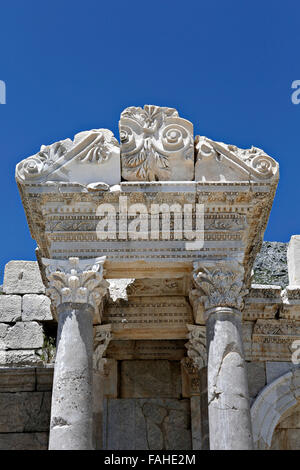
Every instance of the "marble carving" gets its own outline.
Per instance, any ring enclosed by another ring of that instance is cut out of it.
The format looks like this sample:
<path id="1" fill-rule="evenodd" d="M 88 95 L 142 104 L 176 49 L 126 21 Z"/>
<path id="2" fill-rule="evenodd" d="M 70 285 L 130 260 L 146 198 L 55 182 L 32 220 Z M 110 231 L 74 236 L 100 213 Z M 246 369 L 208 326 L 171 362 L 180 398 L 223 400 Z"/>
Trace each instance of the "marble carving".
<path id="1" fill-rule="evenodd" d="M 194 179 L 194 154 L 193 127 L 192 123 L 178 116 L 178 112 L 172 108 L 162 107 L 151 105 L 145 105 L 143 109 L 139 107 L 129 107 L 122 112 L 119 127 L 120 131 L 121 149 L 122 175 L 125 180 L 132 181 L 189 181 Z"/>
<path id="2" fill-rule="evenodd" d="M 81 132 L 75 135 L 74 140 L 66 139 L 47 146 L 43 145 L 38 153 L 22 161 L 17 165 L 16 172 L 16 178 L 19 183 L 42 183 L 47 181 L 64 182 L 71 181 L 87 185 L 100 182 L 112 185 L 120 182 L 120 154 L 119 143 L 114 137 L 112 131 L 105 129 L 93 129 L 93 130 Z"/>
<path id="3" fill-rule="evenodd" d="M 240 149 L 234 145 L 229 145 L 219 142 L 215 142 L 206 137 L 200 136 L 196 136 L 195 142 L 196 148 L 195 181 L 225 181 L 229 182 L 233 181 L 266 180 L 274 179 L 278 178 L 278 163 L 261 149 L 254 147 L 250 149 Z"/>

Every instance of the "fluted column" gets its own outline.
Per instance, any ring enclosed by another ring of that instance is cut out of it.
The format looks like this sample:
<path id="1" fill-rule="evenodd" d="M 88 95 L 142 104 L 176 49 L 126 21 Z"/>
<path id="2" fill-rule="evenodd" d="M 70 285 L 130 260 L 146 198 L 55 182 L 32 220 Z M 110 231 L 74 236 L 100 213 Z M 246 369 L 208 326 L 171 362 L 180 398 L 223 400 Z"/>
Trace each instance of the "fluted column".
<path id="1" fill-rule="evenodd" d="M 53 385 L 49 445 L 50 450 L 79 450 L 92 449 L 93 426 L 93 315 L 106 292 L 107 283 L 103 279 L 103 265 L 106 257 L 84 260 L 76 258 L 64 260 L 43 259 L 49 285 L 47 292 L 56 307 L 58 322 L 57 349 Z"/>
<path id="2" fill-rule="evenodd" d="M 208 360 L 207 370 L 210 449 L 215 450 L 223 450 L 252 449 L 253 445 L 247 375 L 242 340 L 242 318 L 241 309 L 243 301 L 243 297 L 247 292 L 243 286 L 244 271 L 242 265 L 235 261 L 204 263 L 194 263 L 193 279 L 195 288 L 191 294 L 204 304 L 204 314 L 206 325 Z"/>

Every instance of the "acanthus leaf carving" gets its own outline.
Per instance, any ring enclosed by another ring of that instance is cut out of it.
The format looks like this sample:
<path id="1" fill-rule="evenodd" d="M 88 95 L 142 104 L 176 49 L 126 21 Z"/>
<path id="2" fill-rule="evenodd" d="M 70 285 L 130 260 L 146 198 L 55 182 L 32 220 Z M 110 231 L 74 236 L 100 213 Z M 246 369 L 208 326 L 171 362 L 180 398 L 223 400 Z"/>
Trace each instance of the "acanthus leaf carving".
<path id="1" fill-rule="evenodd" d="M 100 305 L 101 301 L 107 292 L 108 282 L 103 279 L 103 267 L 106 257 L 82 260 L 76 257 L 72 257 L 67 260 L 59 260 L 42 258 L 42 262 L 45 267 L 46 275 L 48 282 L 48 286 L 46 291 L 56 307 L 64 303 L 75 303 L 88 304 L 96 309 Z"/>
<path id="2" fill-rule="evenodd" d="M 175 109 L 150 105 L 145 105 L 143 109 L 138 107 L 129 107 L 122 112 L 119 126 L 120 130 L 121 150 L 122 175 L 127 181 L 184 180 L 192 180 L 194 175 L 194 159 L 193 126 L 189 121 L 178 117 L 178 113 Z"/>
<path id="3" fill-rule="evenodd" d="M 187 349 L 187 354 L 190 361 L 185 361 L 185 365 L 189 370 L 189 374 L 195 374 L 201 369 L 207 365 L 206 337 L 205 327 L 197 325 L 187 325 L 188 331 L 188 342 L 184 345 Z"/>
<path id="4" fill-rule="evenodd" d="M 217 261 L 214 263 L 194 262 L 193 281 L 195 287 L 191 292 L 192 299 L 203 303 L 205 310 L 217 307 L 229 307 L 241 310 L 243 303 L 243 297 L 249 292 L 244 286 L 244 269 L 242 264 L 235 260 L 229 261 Z"/>
<path id="5" fill-rule="evenodd" d="M 103 357 L 110 342 L 112 338 L 111 327 L 111 323 L 106 325 L 101 325 L 96 327 L 94 337 L 94 343 L 93 366 L 94 370 L 101 370 L 105 367 L 105 362 L 103 362 Z"/>

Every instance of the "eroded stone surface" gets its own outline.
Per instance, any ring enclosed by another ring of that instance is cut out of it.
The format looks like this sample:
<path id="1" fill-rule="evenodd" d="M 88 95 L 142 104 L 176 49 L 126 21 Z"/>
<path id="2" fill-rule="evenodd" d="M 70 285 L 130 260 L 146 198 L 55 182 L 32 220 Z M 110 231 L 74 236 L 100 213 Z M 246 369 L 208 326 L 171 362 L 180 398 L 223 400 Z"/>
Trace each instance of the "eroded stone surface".
<path id="1" fill-rule="evenodd" d="M 13 451 L 18 450 L 47 450 L 48 446 L 48 432 L 41 432 L 19 433 L 13 433 L 0 433 L 0 450 L 9 450 Z"/>
<path id="2" fill-rule="evenodd" d="M 195 176 L 196 181 L 225 181 L 229 182 L 234 181 L 249 181 L 250 179 L 255 181 L 267 179 L 278 178 L 278 163 L 270 157 L 261 149 L 254 147 L 250 149 L 240 149 L 234 145 L 230 145 L 220 142 L 216 142 L 206 137 L 200 136 L 196 136 L 196 153 Z"/>
<path id="3" fill-rule="evenodd" d="M 210 315 L 207 321 L 208 373 L 208 403 L 210 430 L 210 449 L 215 450 L 251 450 L 253 447 L 248 386 L 241 334 L 241 321 L 239 316 L 228 309 L 223 308 Z M 227 423 L 225 432 L 221 425 L 223 421 Z"/>
<path id="4" fill-rule="evenodd" d="M 110 398 L 107 402 L 107 433 L 105 444 L 105 449 L 142 450 L 188 450 L 192 448 L 191 435 L 190 410 L 190 405 L 188 399 L 179 400 L 175 399 L 123 399 L 115 400 Z"/>
<path id="5" fill-rule="evenodd" d="M 34 391 L 36 384 L 36 376 L 34 368 L 25 369 L 19 368 L 9 369 L 5 369 L 1 368 L 0 371 L 0 392 L 9 392 L 30 391 Z"/>
<path id="6" fill-rule="evenodd" d="M 247 369 L 248 381 L 249 395 L 251 399 L 254 399 L 260 391 L 265 386 L 266 382 L 266 378 L 265 365 L 264 363 L 254 362 L 247 362 L 246 365 Z"/>
<path id="7" fill-rule="evenodd" d="M 43 145 L 38 153 L 22 161 L 17 165 L 16 172 L 16 180 L 22 183 L 34 183 L 50 181 L 53 182 L 66 182 L 70 181 L 87 185 L 91 184 L 91 190 L 95 189 L 94 183 L 118 184 L 120 181 L 120 154 L 119 143 L 114 137 L 112 132 L 107 129 L 93 129 L 93 130 L 81 132 L 75 135 L 74 140 L 68 139 L 54 143 L 48 146 Z"/>
<path id="8" fill-rule="evenodd" d="M 16 349 L 26 349 L 41 348 L 43 345 L 43 327 L 36 322 L 18 322 L 11 326 L 6 324 L 0 324 L 0 349 Z"/>
<path id="9" fill-rule="evenodd" d="M 23 296 L 22 307 L 22 321 L 45 321 L 53 319 L 51 311 L 51 302 L 49 298 L 44 295 L 30 294 L 26 294 Z"/>
<path id="10" fill-rule="evenodd" d="M 49 428 L 50 418 L 51 393 L 47 392 L 21 392 L 19 393 L 0 393 L 0 433 L 13 432 L 41 432 L 43 431 L 48 432 Z"/>
<path id="11" fill-rule="evenodd" d="M 300 286 L 300 235 L 295 235 L 291 237 L 288 247 L 287 254 L 289 281 L 289 285 L 296 286 Z"/>
<path id="12" fill-rule="evenodd" d="M 36 350 L 32 349 L 30 350 L 0 350 L 0 367 L 7 367 L 16 366 L 20 367 L 27 366 L 32 366 L 43 365 L 43 361 L 41 357 L 42 350 Z M 1 345 L 1 339 L 0 342 Z M 0 329 L 1 331 L 1 326 Z"/>
<path id="13" fill-rule="evenodd" d="M 45 293 L 45 288 L 43 283 L 41 277 L 37 262 L 31 261 L 14 261 L 14 260 L 7 263 L 5 267 L 4 273 L 3 290 L 5 294 L 27 294 L 32 293 L 41 294 Z"/>
<path id="14" fill-rule="evenodd" d="M 261 250 L 257 256 L 253 267 L 254 271 L 254 275 L 253 282 L 260 284 L 275 284 L 284 287 L 288 285 L 287 249 L 287 243 L 275 242 L 269 242 L 263 242 Z"/>
<path id="15" fill-rule="evenodd" d="M 0 322 L 14 322 L 20 320 L 21 320 L 21 296 L 15 295 L 0 295 Z"/>
<path id="16" fill-rule="evenodd" d="M 180 363 L 175 361 L 157 360 L 143 360 L 141 361 L 121 361 L 121 386 L 120 391 L 122 399 L 123 398 L 166 397 L 179 397 L 181 393 L 181 382 Z"/>

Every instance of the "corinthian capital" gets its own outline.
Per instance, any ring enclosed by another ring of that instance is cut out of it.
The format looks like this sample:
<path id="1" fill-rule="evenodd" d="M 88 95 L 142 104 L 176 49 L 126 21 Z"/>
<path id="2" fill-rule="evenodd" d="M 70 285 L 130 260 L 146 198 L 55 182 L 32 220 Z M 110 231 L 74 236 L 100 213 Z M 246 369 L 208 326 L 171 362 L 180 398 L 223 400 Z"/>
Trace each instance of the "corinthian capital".
<path id="1" fill-rule="evenodd" d="M 49 285 L 46 292 L 50 296 L 56 307 L 63 303 L 73 303 L 88 304 L 95 308 L 98 307 L 107 290 L 108 284 L 103 278 L 103 267 L 106 257 L 102 257 L 91 259 L 81 260 L 76 257 L 72 257 L 67 260 L 46 259 L 42 258 Z"/>
<path id="2" fill-rule="evenodd" d="M 203 303 L 205 310 L 217 307 L 230 307 L 240 310 L 243 304 L 243 297 L 248 292 L 244 287 L 244 269 L 242 264 L 236 261 L 231 261 L 217 261 L 213 263 L 198 262 L 194 262 L 193 281 L 195 289 L 192 290 L 191 295 L 194 298 Z"/>

